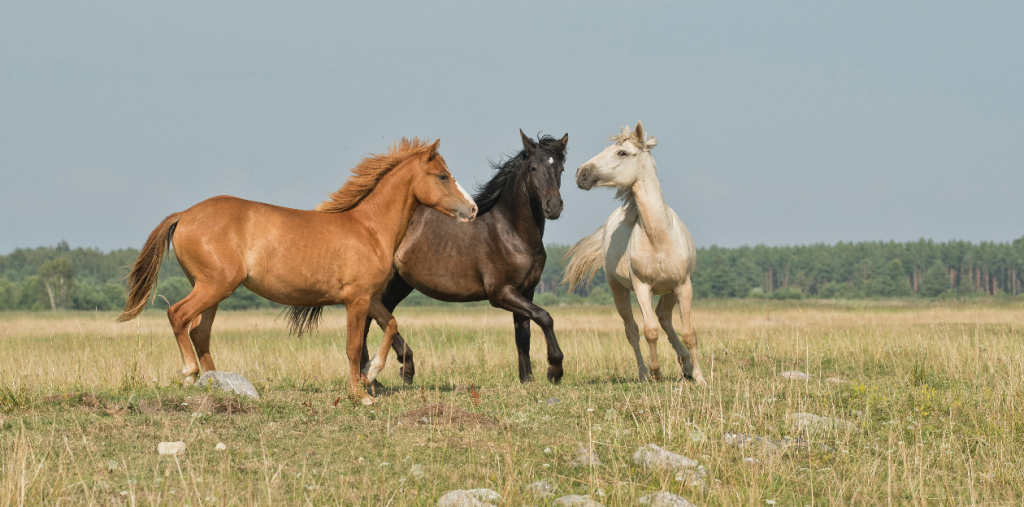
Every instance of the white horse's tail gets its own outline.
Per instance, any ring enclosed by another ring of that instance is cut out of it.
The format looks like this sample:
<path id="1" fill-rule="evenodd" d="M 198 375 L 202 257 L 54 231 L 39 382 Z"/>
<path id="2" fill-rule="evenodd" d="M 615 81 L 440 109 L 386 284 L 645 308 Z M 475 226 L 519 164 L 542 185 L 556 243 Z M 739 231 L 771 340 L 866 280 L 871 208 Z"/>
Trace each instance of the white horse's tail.
<path id="1" fill-rule="evenodd" d="M 602 250 L 604 230 L 603 225 L 592 234 L 580 240 L 569 249 L 563 258 L 568 260 L 563 281 L 569 285 L 570 292 L 582 284 L 589 284 L 596 275 L 597 271 L 602 267 Z"/>

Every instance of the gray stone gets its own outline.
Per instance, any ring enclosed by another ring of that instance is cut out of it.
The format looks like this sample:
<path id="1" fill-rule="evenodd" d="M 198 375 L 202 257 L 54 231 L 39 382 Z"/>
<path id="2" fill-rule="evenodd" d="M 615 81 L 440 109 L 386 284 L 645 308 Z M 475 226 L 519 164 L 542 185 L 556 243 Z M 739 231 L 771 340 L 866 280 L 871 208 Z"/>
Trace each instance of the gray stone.
<path id="1" fill-rule="evenodd" d="M 438 500 L 437 507 L 496 507 L 492 502 L 501 502 L 501 496 L 495 491 L 488 489 L 473 489 L 471 490 L 454 490 L 447 493 Z"/>
<path id="2" fill-rule="evenodd" d="M 568 495 L 559 498 L 553 501 L 552 505 L 564 507 L 604 507 L 604 505 L 591 499 L 586 495 Z"/>
<path id="3" fill-rule="evenodd" d="M 582 446 L 576 450 L 574 459 L 570 462 L 570 466 L 575 467 L 580 467 L 599 466 L 602 464 L 596 453 Z"/>
<path id="4" fill-rule="evenodd" d="M 802 451 L 808 451 L 811 447 L 806 439 L 788 437 L 781 439 L 773 439 L 768 437 L 735 433 L 725 433 L 724 436 L 725 445 L 734 447 L 760 450 L 766 452 L 781 452 L 789 450 Z M 817 450 L 824 452 L 832 452 L 833 450 L 826 445 L 819 443 L 815 443 L 813 447 Z"/>
<path id="5" fill-rule="evenodd" d="M 857 428 L 855 424 L 841 419 L 828 417 L 819 416 L 811 413 L 795 413 L 787 416 L 790 431 L 796 434 L 805 435 L 811 437 L 816 437 L 828 434 L 832 432 L 843 433 L 853 433 L 857 432 Z"/>
<path id="6" fill-rule="evenodd" d="M 698 466 L 696 470 L 692 469 L 685 469 L 676 474 L 675 479 L 677 481 L 684 482 L 687 486 L 701 489 L 705 488 L 708 476 L 708 472 L 704 466 Z"/>
<path id="7" fill-rule="evenodd" d="M 807 380 L 810 378 L 809 375 L 799 371 L 784 371 L 779 374 L 779 377 L 791 380 Z"/>
<path id="8" fill-rule="evenodd" d="M 673 452 L 667 451 L 654 444 L 650 444 L 637 450 L 634 456 L 634 462 L 639 465 L 649 469 L 659 468 L 674 472 L 685 469 L 697 468 L 699 464 L 698 462 Z"/>
<path id="9" fill-rule="evenodd" d="M 697 507 L 684 498 L 668 492 L 657 492 L 639 498 L 639 504 L 651 507 Z"/>
<path id="10" fill-rule="evenodd" d="M 747 457 L 743 459 L 743 463 L 751 465 L 755 465 L 760 463 L 760 460 L 756 458 L 752 457 Z"/>
<path id="11" fill-rule="evenodd" d="M 236 373 L 223 371 L 210 371 L 203 373 L 197 384 L 199 387 L 208 387 L 232 392 L 258 400 L 260 397 L 254 386 L 241 375 Z"/>
<path id="12" fill-rule="evenodd" d="M 537 481 L 526 486 L 527 491 L 531 493 L 533 497 L 537 499 L 549 496 L 553 496 L 555 491 L 556 491 L 558 487 L 546 481 Z"/>

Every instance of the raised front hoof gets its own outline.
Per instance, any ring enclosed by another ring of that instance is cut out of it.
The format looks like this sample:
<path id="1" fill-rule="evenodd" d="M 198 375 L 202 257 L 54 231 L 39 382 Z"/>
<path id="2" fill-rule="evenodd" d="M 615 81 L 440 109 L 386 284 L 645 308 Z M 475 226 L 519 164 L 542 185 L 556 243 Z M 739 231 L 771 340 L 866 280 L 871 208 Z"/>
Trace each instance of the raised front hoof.
<path id="1" fill-rule="evenodd" d="M 405 384 L 413 384 L 415 373 L 415 369 L 414 365 L 410 362 L 409 364 L 401 366 L 399 369 L 400 374 Z"/>
<path id="2" fill-rule="evenodd" d="M 561 365 L 550 365 L 547 371 L 547 377 L 548 381 L 552 384 L 559 384 L 563 376 L 563 370 Z"/>
<path id="3" fill-rule="evenodd" d="M 684 373 L 683 379 L 690 382 L 694 383 L 699 386 L 705 387 L 708 385 L 703 376 L 704 375 L 698 374 L 695 378 L 692 374 L 690 375 L 685 375 Z"/>

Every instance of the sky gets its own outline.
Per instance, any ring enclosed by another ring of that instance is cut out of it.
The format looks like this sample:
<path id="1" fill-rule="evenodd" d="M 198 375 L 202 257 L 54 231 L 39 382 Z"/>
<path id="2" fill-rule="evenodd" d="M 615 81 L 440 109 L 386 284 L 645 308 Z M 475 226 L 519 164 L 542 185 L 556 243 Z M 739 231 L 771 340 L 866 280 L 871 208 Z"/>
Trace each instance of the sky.
<path id="1" fill-rule="evenodd" d="M 521 149 L 518 131 L 569 136 L 561 218 L 548 224 L 545 241 L 570 244 L 602 224 L 617 204 L 610 189 L 579 190 L 572 179 L 576 168 L 603 149 L 608 137 L 640 120 L 660 142 L 653 152 L 666 201 L 688 226 L 698 246 L 778 245 L 929 238 L 936 240 L 1006 241 L 1024 236 L 1024 8 L 1021 2 L 344 2 L 5 2 L 0 3 L 0 253 L 67 240 L 73 247 L 138 248 L 162 218 L 212 196 L 224 194 L 309 210 L 341 185 L 360 158 L 404 137 L 436 138 L 453 174 L 467 189 L 490 178 L 489 161 Z"/>

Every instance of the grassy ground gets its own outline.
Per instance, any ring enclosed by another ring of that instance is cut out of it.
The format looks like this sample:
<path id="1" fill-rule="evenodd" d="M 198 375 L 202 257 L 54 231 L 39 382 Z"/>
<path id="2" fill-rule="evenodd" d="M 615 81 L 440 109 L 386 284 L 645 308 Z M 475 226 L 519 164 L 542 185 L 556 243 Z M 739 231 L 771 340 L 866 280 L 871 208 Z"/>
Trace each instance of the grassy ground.
<path id="1" fill-rule="evenodd" d="M 636 505 L 638 497 L 658 490 L 674 491 L 699 505 L 932 504 L 1020 504 L 1024 499 L 1024 387 L 1024 306 L 1017 302 L 979 304 L 752 302 L 697 304 L 694 315 L 708 388 L 678 382 L 679 368 L 664 337 L 659 344 L 666 381 L 640 385 L 632 355 L 612 308 L 552 307 L 566 361 L 564 381 L 558 387 L 546 383 L 543 336 L 534 328 L 534 366 L 539 382 L 518 384 L 510 314 L 487 308 L 413 308 L 398 310 L 399 326 L 416 352 L 416 384 L 402 385 L 393 356 L 380 380 L 391 389 L 372 407 L 353 406 L 345 397 L 344 311 L 332 310 L 318 335 L 290 338 L 275 313 L 222 313 L 214 328 L 213 355 L 220 369 L 242 373 L 260 389 L 262 401 L 241 400 L 178 385 L 180 359 L 165 317 L 155 311 L 130 324 L 114 325 L 112 313 L 0 314 L 0 505 L 81 504 L 257 505 L 262 504 L 430 505 L 451 489 L 488 488 L 501 492 L 506 506 L 545 504 L 530 497 L 524 486 L 540 479 L 558 485 L 558 495 L 587 494 L 607 505 Z M 826 445 L 801 446 L 779 453 L 726 446 L 723 434 L 733 432 L 777 438 L 796 437 L 785 418 L 796 411 L 841 418 L 856 424 L 857 431 L 832 431 L 813 438 Z M 632 464 L 633 452 L 649 442 L 700 461 L 710 474 L 703 490 L 675 480 L 674 474 L 645 471 Z M 580 446 L 593 448 L 604 464 L 574 469 L 568 463 Z M 176 457 L 156 454 L 159 441 L 186 441 L 189 450 Z M 458 410 L 450 422 L 423 409 L 438 402 Z M 813 376 L 809 381 L 783 380 L 776 374 L 795 368 Z M 825 382 L 839 376 L 849 383 Z M 228 451 L 213 450 L 222 441 Z"/>

